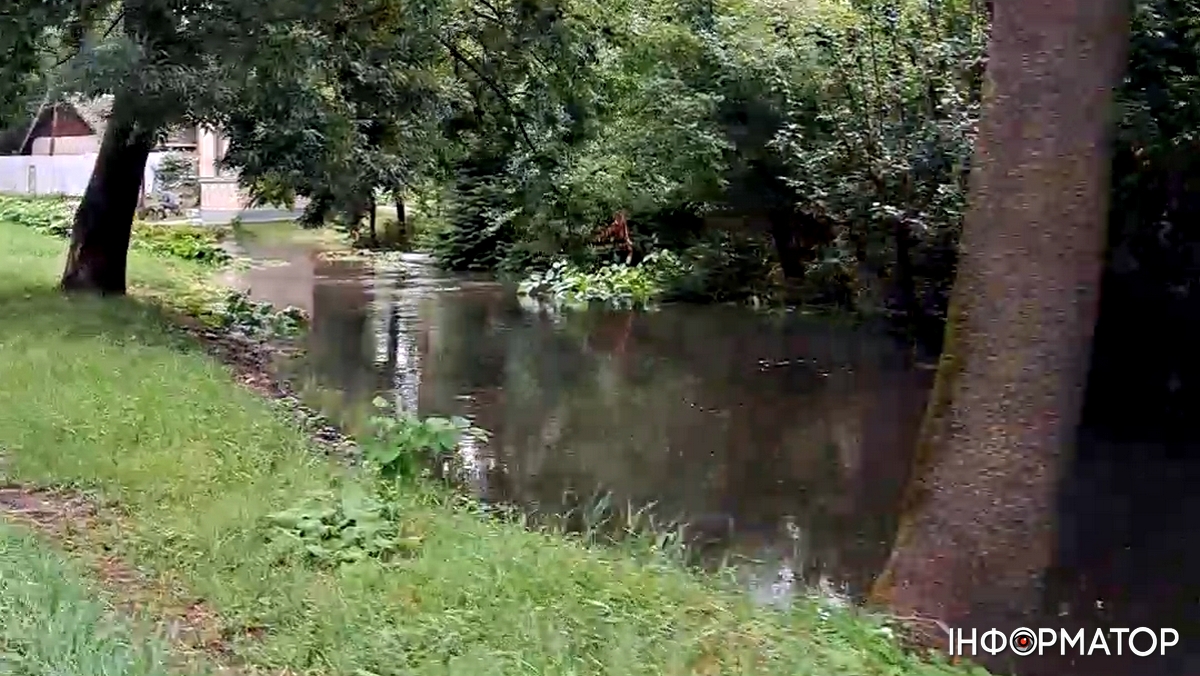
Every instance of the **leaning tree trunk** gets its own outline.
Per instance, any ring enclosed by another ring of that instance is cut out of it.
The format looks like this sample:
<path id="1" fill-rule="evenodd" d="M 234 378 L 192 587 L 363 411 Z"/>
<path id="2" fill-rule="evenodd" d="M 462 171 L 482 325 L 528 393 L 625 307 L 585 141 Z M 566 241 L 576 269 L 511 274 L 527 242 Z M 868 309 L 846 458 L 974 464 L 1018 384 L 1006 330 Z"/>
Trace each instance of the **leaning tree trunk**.
<path id="1" fill-rule="evenodd" d="M 1042 578 L 1054 554 L 1054 506 L 1060 472 L 1073 444 L 1086 376 L 1090 338 L 1096 318 L 1107 219 L 1113 92 L 1123 74 L 1128 36 L 1128 0 L 1008 0 L 996 2 L 988 62 L 985 99 L 959 265 L 937 382 L 927 412 L 897 541 L 885 573 L 876 583 L 874 597 L 902 615 L 926 615 L 960 627 L 969 613 L 972 621 L 1017 622 L 1040 610 Z"/>
<path id="2" fill-rule="evenodd" d="M 126 265 L 133 218 L 137 205 L 147 159 L 154 145 L 157 130 L 138 121 L 133 114 L 136 103 L 131 94 L 119 93 L 101 143 L 100 151 L 82 201 L 75 214 L 69 250 L 60 286 L 67 291 L 84 291 L 108 294 L 124 294 L 126 290 Z"/>

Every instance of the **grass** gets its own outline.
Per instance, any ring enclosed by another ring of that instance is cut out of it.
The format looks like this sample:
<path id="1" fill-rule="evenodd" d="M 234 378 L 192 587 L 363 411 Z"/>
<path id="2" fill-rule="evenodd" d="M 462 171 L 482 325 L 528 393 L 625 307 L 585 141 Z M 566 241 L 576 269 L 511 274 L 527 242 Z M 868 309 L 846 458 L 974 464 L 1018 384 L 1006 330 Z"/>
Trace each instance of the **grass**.
<path id="1" fill-rule="evenodd" d="M 92 591 L 76 570 L 39 543 L 9 527 L 0 527 L 0 673 L 16 676 L 41 676 L 47 674 L 90 676 L 147 676 L 165 674 L 165 642 L 159 637 L 140 637 L 126 618 L 113 617 L 103 604 L 95 600 Z"/>
<path id="2" fill-rule="evenodd" d="M 153 306 L 137 298 L 110 300 L 61 297 L 52 290 L 63 254 L 61 241 L 0 222 L 0 368 L 0 444 L 7 479 L 92 489 L 123 506 L 123 528 L 106 536 L 110 548 L 127 561 L 207 600 L 231 627 L 266 629 L 234 644 L 239 656 L 258 666 L 295 672 L 363 676 L 545 674 L 771 674 L 837 676 L 966 674 L 966 669 L 925 661 L 900 650 L 871 618 L 802 601 L 789 611 L 755 609 L 744 595 L 671 566 L 641 563 L 616 550 L 597 548 L 504 521 L 482 518 L 470 504 L 431 484 L 415 488 L 398 498 L 407 530 L 421 537 L 416 555 L 391 564 L 367 561 L 332 569 L 312 568 L 297 557 L 283 557 L 263 539 L 263 517 L 293 505 L 306 494 L 353 480 L 346 470 L 314 456 L 305 439 L 272 405 L 232 383 L 227 371 L 174 331 Z M 194 270 L 135 251 L 130 262 L 134 287 L 169 294 L 189 287 Z"/>
<path id="3" fill-rule="evenodd" d="M 325 246 L 333 248 L 340 248 L 348 246 L 348 236 L 331 227 L 303 228 L 293 221 L 264 221 L 238 224 L 234 229 L 235 235 L 266 244 L 281 243 L 302 243 Z"/>

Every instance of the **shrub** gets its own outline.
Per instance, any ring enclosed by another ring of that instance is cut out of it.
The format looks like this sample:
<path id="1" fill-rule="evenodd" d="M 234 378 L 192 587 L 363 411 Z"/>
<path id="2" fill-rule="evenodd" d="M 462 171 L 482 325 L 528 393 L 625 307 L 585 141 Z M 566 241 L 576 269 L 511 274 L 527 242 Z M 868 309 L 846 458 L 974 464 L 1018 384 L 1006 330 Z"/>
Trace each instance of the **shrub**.
<path id="1" fill-rule="evenodd" d="M 207 315 L 212 319 L 214 324 L 228 332 L 258 339 L 265 339 L 297 336 L 306 325 L 308 320 L 302 309 L 290 306 L 277 311 L 271 303 L 252 301 L 244 291 L 229 291 L 222 300 L 207 309 Z"/>
<path id="2" fill-rule="evenodd" d="M 321 567 L 335 566 L 370 559 L 386 562 L 417 553 L 422 540 L 412 523 L 406 522 L 397 500 L 399 490 L 411 490 L 413 482 L 427 475 L 434 464 L 455 451 L 465 434 L 486 439 L 486 432 L 473 427 L 463 418 L 419 418 L 408 415 L 394 416 L 383 412 L 389 407 L 386 400 L 377 397 L 373 403 L 379 413 L 369 419 L 366 433 L 361 439 L 365 472 L 360 481 L 349 483 L 337 494 L 330 492 L 315 493 L 293 508 L 268 516 L 266 520 L 266 538 L 279 548 L 279 556 L 300 554 L 311 565 Z"/>
<path id="3" fill-rule="evenodd" d="M 228 262 L 231 258 L 230 254 L 220 246 L 220 234 L 210 227 L 177 224 L 167 225 L 139 222 L 134 224 L 132 243 L 136 246 L 159 254 L 202 263 L 217 264 Z"/>
<path id="4" fill-rule="evenodd" d="M 0 220 L 25 226 L 42 233 L 58 237 L 66 237 L 70 234 L 75 203 L 65 198 L 55 197 L 23 197 L 0 195 Z"/>
<path id="5" fill-rule="evenodd" d="M 433 417 L 422 419 L 411 416 L 395 416 L 382 414 L 389 404 L 382 398 L 377 398 L 372 402 L 381 413 L 369 418 L 369 433 L 363 444 L 365 459 L 381 478 L 387 480 L 409 480 L 420 476 L 439 460 L 454 452 L 466 432 L 481 433 L 472 429 L 466 419 L 457 416 L 449 419 Z"/>
<path id="6" fill-rule="evenodd" d="M 582 307 L 594 302 L 620 307 L 646 307 L 660 299 L 675 280 L 687 272 L 687 268 L 681 259 L 671 252 L 662 251 L 649 254 L 639 265 L 612 264 L 603 266 L 592 272 L 585 271 L 566 261 L 558 260 L 544 271 L 531 274 L 519 285 L 518 294 L 550 301 L 556 304 L 571 307 Z"/>
<path id="7" fill-rule="evenodd" d="M 232 258 L 221 246 L 221 232 L 208 227 L 185 225 L 164 225 L 135 222 L 132 231 L 131 245 L 162 255 L 209 264 L 224 264 Z M 64 197 L 39 197 L 0 195 L 0 220 L 19 224 L 49 235 L 59 237 L 69 237 L 78 200 Z"/>

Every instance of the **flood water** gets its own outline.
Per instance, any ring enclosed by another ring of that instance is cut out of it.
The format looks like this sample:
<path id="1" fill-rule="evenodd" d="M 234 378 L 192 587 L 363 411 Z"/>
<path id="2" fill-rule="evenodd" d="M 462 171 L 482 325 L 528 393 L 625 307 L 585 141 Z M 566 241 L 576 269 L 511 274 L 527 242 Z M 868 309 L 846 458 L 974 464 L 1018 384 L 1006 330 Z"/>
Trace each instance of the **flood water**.
<path id="1" fill-rule="evenodd" d="M 726 558 L 740 570 L 752 595 L 764 602 L 783 602 L 802 589 L 858 601 L 885 564 L 896 526 L 896 514 L 933 371 L 914 362 L 911 349 L 882 333 L 795 316 L 771 317 L 732 307 L 670 306 L 653 313 L 593 311 L 556 316 L 520 302 L 512 290 L 488 279 L 439 272 L 425 256 L 412 254 L 388 263 L 323 259 L 309 245 L 242 242 L 242 253 L 281 263 L 241 272 L 232 280 L 263 300 L 302 307 L 312 318 L 306 374 L 338 396 L 337 406 L 363 406 L 380 394 L 401 410 L 428 415 L 463 415 L 491 433 L 490 442 L 463 451 L 464 483 L 482 498 L 545 513 L 566 511 L 592 495 L 607 491 L 616 505 L 653 503 L 658 519 L 688 521 L 709 559 Z M 1065 559 L 1053 590 L 1061 610 L 1046 619 L 1086 626 L 1175 627 L 1182 640 L 1168 657 L 1024 661 L 1018 671 L 1024 674 L 1200 674 L 1200 663 L 1193 659 L 1200 620 L 1191 565 L 1200 563 L 1200 549 L 1184 531 L 1194 528 L 1192 502 L 1163 503 L 1167 495 L 1191 495 L 1189 481 L 1200 474 L 1145 454 L 1144 478 L 1135 489 L 1107 458 L 1084 460 L 1064 498 Z M 1145 513 L 1135 522 L 1130 504 L 1137 492 Z"/>

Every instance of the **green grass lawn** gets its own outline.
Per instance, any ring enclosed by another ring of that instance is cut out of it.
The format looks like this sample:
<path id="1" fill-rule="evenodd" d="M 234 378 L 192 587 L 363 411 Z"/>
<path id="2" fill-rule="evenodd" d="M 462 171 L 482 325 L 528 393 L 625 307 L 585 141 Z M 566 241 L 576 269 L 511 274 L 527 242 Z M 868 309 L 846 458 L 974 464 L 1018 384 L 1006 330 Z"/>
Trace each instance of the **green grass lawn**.
<path id="1" fill-rule="evenodd" d="M 50 674 L 65 676 L 147 676 L 167 674 L 165 642 L 158 637 L 139 636 L 125 618 L 115 617 L 99 602 L 77 571 L 39 543 L 9 527 L 0 525 L 0 673 L 16 676 L 42 676 Z"/>
<path id="2" fill-rule="evenodd" d="M 755 608 L 743 595 L 669 566 L 640 563 L 616 550 L 590 548 L 563 538 L 483 517 L 436 486 L 415 489 L 400 499 L 407 523 L 422 539 L 416 555 L 389 566 L 371 561 L 320 571 L 294 557 L 280 559 L 263 539 L 262 516 L 292 506 L 303 494 L 347 480 L 347 472 L 313 456 L 302 435 L 272 405 L 234 384 L 226 370 L 181 336 L 143 299 L 63 298 L 53 291 L 65 243 L 0 222 L 0 447 L 6 479 L 91 489 L 123 506 L 124 525 L 107 535 L 110 546 L 130 563 L 187 587 L 218 611 L 231 626 L 265 630 L 235 643 L 239 656 L 258 666 L 307 673 L 370 675 L 729 674 L 852 676 L 967 673 L 964 669 L 931 664 L 901 652 L 869 619 L 803 602 L 789 612 Z M 136 288 L 174 294 L 194 283 L 194 269 L 134 251 L 130 273 Z"/>

